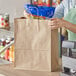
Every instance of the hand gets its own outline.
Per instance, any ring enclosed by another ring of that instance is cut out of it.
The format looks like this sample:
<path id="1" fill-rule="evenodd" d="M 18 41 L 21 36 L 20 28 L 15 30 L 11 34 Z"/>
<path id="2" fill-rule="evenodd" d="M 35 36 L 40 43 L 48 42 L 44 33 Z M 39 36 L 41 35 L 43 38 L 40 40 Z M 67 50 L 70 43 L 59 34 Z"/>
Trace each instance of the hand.
<path id="1" fill-rule="evenodd" d="M 68 23 L 68 22 L 62 19 L 54 18 L 52 20 L 51 18 L 50 24 L 48 25 L 50 25 L 52 30 L 55 29 L 56 29 L 64 27 L 64 25 L 67 25 Z"/>
<path id="2" fill-rule="evenodd" d="M 29 18 L 30 15 L 25 11 L 24 12 L 24 16 L 27 18 Z"/>

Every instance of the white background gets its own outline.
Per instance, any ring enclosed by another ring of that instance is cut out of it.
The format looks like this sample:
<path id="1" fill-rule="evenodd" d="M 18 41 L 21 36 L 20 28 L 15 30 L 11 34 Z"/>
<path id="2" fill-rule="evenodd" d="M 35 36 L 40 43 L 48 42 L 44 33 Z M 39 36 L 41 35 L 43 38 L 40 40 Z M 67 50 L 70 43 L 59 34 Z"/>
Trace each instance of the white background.
<path id="1" fill-rule="evenodd" d="M 13 22 L 14 18 L 17 17 L 23 16 L 24 6 L 25 3 L 29 3 L 30 0 L 0 0 L 0 13 L 9 13 L 10 17 L 10 22 Z"/>

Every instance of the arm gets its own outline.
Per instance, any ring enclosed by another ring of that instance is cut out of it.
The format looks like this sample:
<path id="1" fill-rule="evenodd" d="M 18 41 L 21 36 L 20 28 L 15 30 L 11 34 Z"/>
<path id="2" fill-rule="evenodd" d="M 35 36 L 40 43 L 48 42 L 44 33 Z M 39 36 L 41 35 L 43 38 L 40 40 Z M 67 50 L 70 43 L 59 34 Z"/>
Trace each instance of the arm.
<path id="1" fill-rule="evenodd" d="M 69 22 L 62 19 L 54 18 L 55 19 L 51 19 L 51 21 L 50 25 L 52 30 L 55 29 L 61 28 L 64 27 L 69 30 L 75 33 L 76 33 L 76 24 L 73 24 Z"/>
<path id="2" fill-rule="evenodd" d="M 64 8 L 65 4 L 66 6 L 67 0 L 63 1 L 59 4 L 61 5 L 58 5 L 55 11 L 54 17 L 52 18 L 60 18 L 64 17 L 64 12 L 65 6 Z M 65 36 L 67 32 L 65 28 L 62 28 L 62 35 Z"/>
<path id="3" fill-rule="evenodd" d="M 75 33 L 76 33 L 76 24 L 73 24 L 69 22 L 67 22 L 65 23 L 67 24 L 62 26 Z"/>
<path id="4" fill-rule="evenodd" d="M 61 1 L 63 2 L 56 8 L 55 13 L 53 18 L 55 19 L 52 19 L 51 23 L 50 24 L 52 29 L 55 29 L 64 27 L 69 30 L 75 33 L 76 33 L 76 24 L 73 24 L 69 22 L 62 19 L 56 19 L 58 18 L 62 18 L 64 15 L 64 11 L 65 7 L 63 6 L 66 6 L 68 2 L 68 0 L 63 0 L 65 1 Z"/>

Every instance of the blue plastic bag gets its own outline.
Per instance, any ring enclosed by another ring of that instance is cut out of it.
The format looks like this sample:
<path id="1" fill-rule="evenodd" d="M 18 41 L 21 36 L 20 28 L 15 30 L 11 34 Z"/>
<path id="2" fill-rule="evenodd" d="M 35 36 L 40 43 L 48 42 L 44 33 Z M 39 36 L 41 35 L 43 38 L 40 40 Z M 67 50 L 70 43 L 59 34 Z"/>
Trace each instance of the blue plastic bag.
<path id="1" fill-rule="evenodd" d="M 52 18 L 54 14 L 55 8 L 56 7 L 52 7 L 42 6 L 38 6 L 30 4 L 25 4 L 24 7 L 27 13 L 30 14 L 34 15 L 35 16 L 41 16 L 47 18 Z"/>

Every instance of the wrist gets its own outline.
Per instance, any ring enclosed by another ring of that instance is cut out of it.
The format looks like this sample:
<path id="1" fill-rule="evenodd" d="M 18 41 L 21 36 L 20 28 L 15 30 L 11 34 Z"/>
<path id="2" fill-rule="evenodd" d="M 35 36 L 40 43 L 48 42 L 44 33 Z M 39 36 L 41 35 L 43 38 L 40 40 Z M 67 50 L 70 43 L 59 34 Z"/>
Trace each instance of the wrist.
<path id="1" fill-rule="evenodd" d="M 63 25 L 63 27 L 68 28 L 66 27 L 70 27 L 71 23 L 67 21 L 64 20 Z"/>

